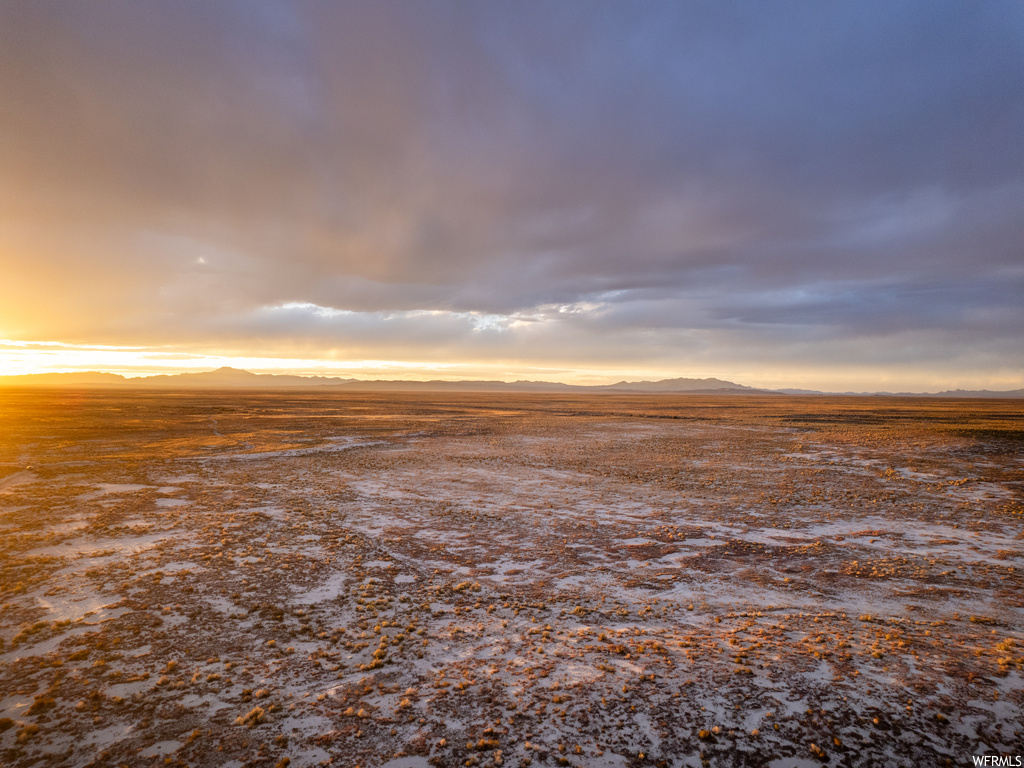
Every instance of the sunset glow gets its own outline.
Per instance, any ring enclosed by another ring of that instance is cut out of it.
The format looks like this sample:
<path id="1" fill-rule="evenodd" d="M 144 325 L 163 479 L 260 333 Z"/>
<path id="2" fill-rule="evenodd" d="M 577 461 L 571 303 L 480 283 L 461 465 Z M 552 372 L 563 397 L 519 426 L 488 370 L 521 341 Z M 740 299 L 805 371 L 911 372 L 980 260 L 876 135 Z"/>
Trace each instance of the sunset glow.
<path id="1" fill-rule="evenodd" d="M 394 378 L 523 378 L 573 382 L 670 377 L 725 377 L 748 385 L 839 390 L 1024 387 L 1024 256 L 1024 92 L 1024 12 L 1019 4 L 840 4 L 724 7 L 642 3 L 307 5 L 60 4 L 0 2 L 0 338 L 0 374 L 95 369 L 134 375 L 231 365 L 252 370 Z"/>

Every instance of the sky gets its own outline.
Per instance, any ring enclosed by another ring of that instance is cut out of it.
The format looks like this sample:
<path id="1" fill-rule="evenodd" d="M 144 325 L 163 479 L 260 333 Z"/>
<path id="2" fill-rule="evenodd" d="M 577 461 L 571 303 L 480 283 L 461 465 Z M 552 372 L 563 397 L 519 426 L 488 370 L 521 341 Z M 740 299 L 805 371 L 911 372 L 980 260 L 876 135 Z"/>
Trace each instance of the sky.
<path id="1" fill-rule="evenodd" d="M 847 390 L 1010 389 L 1024 387 L 1024 2 L 1001 2 L 574 2 L 238 2 L 0 0 L 0 373 L 102 369 L 131 375 L 232 365 L 253 370 L 395 378 L 494 378 L 577 382 L 716 376 L 754 386 Z"/>

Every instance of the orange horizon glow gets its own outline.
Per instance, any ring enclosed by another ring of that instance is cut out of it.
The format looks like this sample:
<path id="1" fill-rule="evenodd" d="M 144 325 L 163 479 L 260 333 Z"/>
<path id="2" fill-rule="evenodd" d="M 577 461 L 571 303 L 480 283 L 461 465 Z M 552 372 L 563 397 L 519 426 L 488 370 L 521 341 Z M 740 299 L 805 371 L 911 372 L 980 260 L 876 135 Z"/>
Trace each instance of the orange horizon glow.
<path id="1" fill-rule="evenodd" d="M 820 370 L 793 368 L 768 376 L 754 369 L 723 365 L 714 370 L 683 371 L 659 367 L 545 367 L 516 361 L 498 362 L 474 361 L 356 360 L 216 354 L 165 347 L 69 344 L 65 342 L 0 340 L 0 377 L 38 374 L 98 372 L 116 374 L 128 378 L 203 372 L 228 367 L 259 373 L 401 381 L 456 380 L 536 381 L 584 385 L 612 384 L 621 381 L 652 381 L 675 378 L 716 378 L 756 388 L 775 389 L 795 388 L 837 392 L 848 391 L 938 391 L 952 389 L 987 389 L 1008 390 L 1024 388 L 1024 382 L 1010 373 L 995 380 L 988 374 L 976 378 L 920 371 L 897 375 L 891 370 L 846 370 L 822 377 Z"/>

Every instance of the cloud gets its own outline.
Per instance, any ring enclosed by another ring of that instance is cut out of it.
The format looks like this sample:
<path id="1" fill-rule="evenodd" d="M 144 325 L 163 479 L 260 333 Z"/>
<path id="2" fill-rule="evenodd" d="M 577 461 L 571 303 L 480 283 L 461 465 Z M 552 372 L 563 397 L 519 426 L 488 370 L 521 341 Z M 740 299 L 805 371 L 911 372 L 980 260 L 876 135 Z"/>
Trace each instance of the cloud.
<path id="1" fill-rule="evenodd" d="M 121 344 L 297 344 L 315 355 L 343 348 L 424 357 L 514 356 L 682 365 L 702 354 L 712 366 L 748 359 L 841 359 L 846 348 L 850 365 L 944 363 L 982 339 L 1019 363 L 1024 221 L 1024 11 L 1018 3 L 701 4 L 637 3 L 120 3 L 77 5 L 9 1 L 0 8 L 0 327 L 9 338 Z M 906 332 L 935 336 L 935 345 L 907 342 Z"/>

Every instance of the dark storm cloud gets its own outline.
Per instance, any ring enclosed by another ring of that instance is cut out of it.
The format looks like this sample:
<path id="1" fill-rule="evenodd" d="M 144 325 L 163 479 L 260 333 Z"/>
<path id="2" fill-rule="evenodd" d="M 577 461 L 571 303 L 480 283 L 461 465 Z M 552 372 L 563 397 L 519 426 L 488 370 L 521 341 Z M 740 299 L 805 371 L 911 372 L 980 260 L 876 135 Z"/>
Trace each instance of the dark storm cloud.
<path id="1" fill-rule="evenodd" d="M 368 3 L 0 2 L 0 239 L 8 275 L 0 301 L 17 310 L 25 338 L 212 342 L 218 333 L 316 343 L 349 338 L 403 353 L 430 344 L 453 355 L 557 353 L 567 348 L 632 357 L 637 349 L 662 361 L 715 346 L 725 356 L 804 354 L 815 339 L 886 340 L 895 345 L 906 331 L 984 339 L 1018 367 L 1024 274 L 1024 6 L 1017 3 Z M 959 354 L 931 343 L 908 351 L 907 360 Z M 850 361 L 874 362 L 867 342 Z M 318 312 L 309 305 L 363 314 Z"/>

